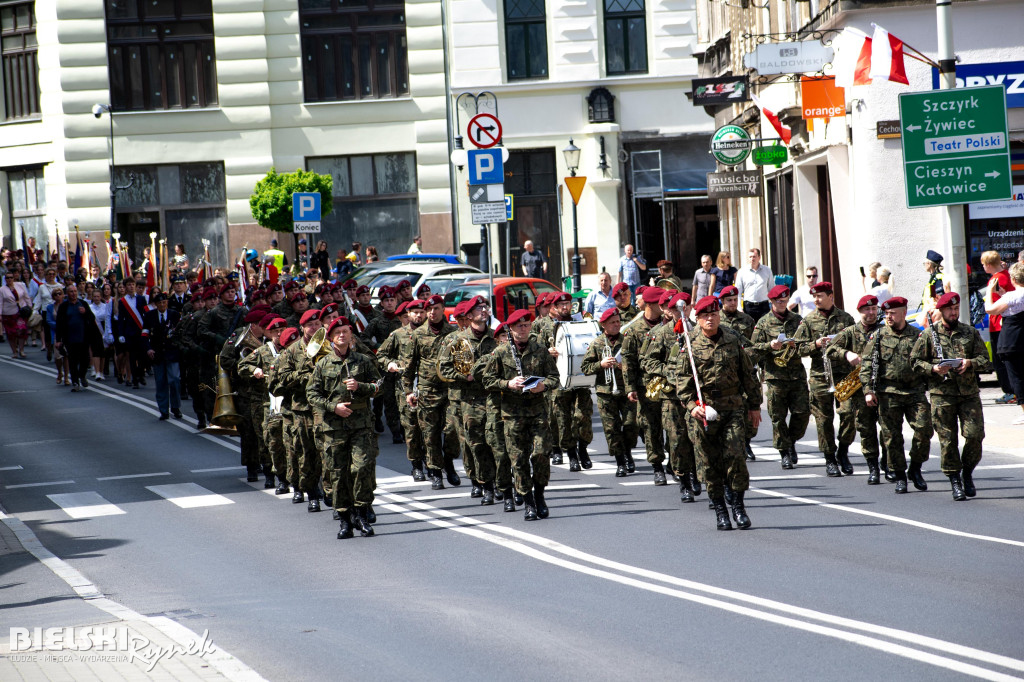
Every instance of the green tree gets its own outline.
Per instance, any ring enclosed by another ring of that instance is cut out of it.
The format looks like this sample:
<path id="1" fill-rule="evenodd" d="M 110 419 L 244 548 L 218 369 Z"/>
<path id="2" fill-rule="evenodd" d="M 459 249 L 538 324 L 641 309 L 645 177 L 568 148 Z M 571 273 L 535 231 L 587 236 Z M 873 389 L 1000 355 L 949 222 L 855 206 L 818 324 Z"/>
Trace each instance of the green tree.
<path id="1" fill-rule="evenodd" d="M 279 232 L 289 233 L 293 232 L 292 196 L 293 192 L 319 192 L 321 197 L 321 215 L 327 215 L 333 209 L 332 192 L 332 177 L 298 169 L 294 172 L 278 174 L 273 166 L 266 176 L 257 183 L 249 201 L 252 214 L 257 223 L 266 228 Z"/>

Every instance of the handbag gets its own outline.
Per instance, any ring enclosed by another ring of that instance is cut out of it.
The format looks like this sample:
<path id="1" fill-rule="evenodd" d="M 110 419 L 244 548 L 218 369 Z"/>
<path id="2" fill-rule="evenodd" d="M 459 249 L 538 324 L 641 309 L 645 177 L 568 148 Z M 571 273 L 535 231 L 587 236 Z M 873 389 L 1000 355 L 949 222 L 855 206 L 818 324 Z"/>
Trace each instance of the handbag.
<path id="1" fill-rule="evenodd" d="M 30 328 L 35 328 L 41 325 L 43 319 L 41 315 L 37 312 L 33 310 L 30 316 L 27 321 L 27 326 Z"/>
<path id="2" fill-rule="evenodd" d="M 19 309 L 18 315 L 25 320 L 29 320 L 33 313 L 32 307 L 28 306 L 24 306 Z"/>

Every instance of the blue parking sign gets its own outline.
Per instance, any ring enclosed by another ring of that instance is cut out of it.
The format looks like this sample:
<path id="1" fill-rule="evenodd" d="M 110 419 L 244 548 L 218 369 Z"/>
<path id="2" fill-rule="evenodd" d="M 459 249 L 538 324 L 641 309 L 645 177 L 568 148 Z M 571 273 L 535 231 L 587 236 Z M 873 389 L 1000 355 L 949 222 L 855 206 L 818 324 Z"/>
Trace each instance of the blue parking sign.
<path id="1" fill-rule="evenodd" d="M 319 222 L 321 219 L 321 200 L 320 193 L 316 192 L 297 192 L 292 194 L 293 202 L 293 222 Z"/>
<path id="2" fill-rule="evenodd" d="M 467 160 L 469 172 L 469 185 L 489 185 L 502 184 L 504 180 L 502 153 L 502 148 L 467 150 Z"/>

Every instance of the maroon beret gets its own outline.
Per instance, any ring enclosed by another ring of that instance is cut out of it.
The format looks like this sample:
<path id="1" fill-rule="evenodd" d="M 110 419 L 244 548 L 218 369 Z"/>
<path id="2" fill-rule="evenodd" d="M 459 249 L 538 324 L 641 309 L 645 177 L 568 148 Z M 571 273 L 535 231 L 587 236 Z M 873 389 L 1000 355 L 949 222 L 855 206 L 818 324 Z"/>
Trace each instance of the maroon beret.
<path id="1" fill-rule="evenodd" d="M 201 296 L 202 300 L 214 299 L 218 297 L 217 289 L 211 287 L 204 290 Z"/>
<path id="2" fill-rule="evenodd" d="M 548 304 L 552 305 L 564 302 L 568 302 L 571 301 L 571 295 L 566 292 L 551 292 L 548 297 L 549 301 Z"/>
<path id="3" fill-rule="evenodd" d="M 738 296 L 738 289 L 733 285 L 730 285 L 723 287 L 719 294 L 719 298 L 722 298 L 732 296 Z"/>
<path id="4" fill-rule="evenodd" d="M 395 286 L 396 292 L 406 288 L 411 288 L 411 283 L 408 279 L 403 279 Z"/>
<path id="5" fill-rule="evenodd" d="M 780 298 L 788 297 L 790 294 L 790 289 L 785 285 L 775 285 L 769 292 L 767 297 L 771 300 L 774 300 Z"/>
<path id="6" fill-rule="evenodd" d="M 505 323 L 508 326 L 512 326 L 524 319 L 530 320 L 531 314 L 529 310 L 525 309 L 519 309 L 510 314 Z"/>
<path id="7" fill-rule="evenodd" d="M 636 296 L 642 296 L 643 292 L 650 288 L 649 286 L 645 285 L 641 285 L 639 286 L 638 286 L 635 292 Z"/>
<path id="8" fill-rule="evenodd" d="M 385 285 L 379 288 L 378 293 L 378 299 L 390 298 L 395 297 L 396 294 L 393 288 Z"/>
<path id="9" fill-rule="evenodd" d="M 361 295 L 365 293 L 370 293 L 370 288 L 366 285 L 362 285 L 357 288 L 356 293 L 355 291 L 356 295 L 357 296 Z"/>
<path id="10" fill-rule="evenodd" d="M 235 290 L 232 284 L 224 284 L 217 289 L 217 293 L 218 297 L 223 295 L 227 292 L 234 292 Z"/>
<path id="11" fill-rule="evenodd" d="M 269 313 L 263 315 L 257 325 L 265 329 L 266 329 L 268 324 L 273 320 L 278 318 L 279 316 L 273 313 Z"/>
<path id="12" fill-rule="evenodd" d="M 552 292 L 543 292 L 537 296 L 535 302 L 535 306 L 545 306 L 549 305 L 548 300 Z"/>
<path id="13" fill-rule="evenodd" d="M 660 306 L 667 306 L 672 299 L 678 292 L 677 290 L 662 290 L 662 292 L 658 302 Z"/>
<path id="14" fill-rule="evenodd" d="M 342 289 L 347 290 L 353 288 L 358 288 L 358 283 L 353 279 L 348 279 L 342 285 Z"/>
<path id="15" fill-rule="evenodd" d="M 613 287 L 612 292 L 612 297 L 616 296 L 623 291 L 628 291 L 629 287 L 626 283 L 620 282 Z"/>
<path id="16" fill-rule="evenodd" d="M 662 289 L 655 287 L 647 287 L 642 295 L 643 301 L 648 304 L 658 304 L 664 292 Z"/>
<path id="17" fill-rule="evenodd" d="M 327 329 L 326 334 L 329 339 L 332 333 L 335 329 L 343 326 L 347 326 L 351 328 L 353 326 L 348 319 L 344 316 L 340 316 L 331 322 Z"/>
<path id="18" fill-rule="evenodd" d="M 903 297 L 896 296 L 888 299 L 882 304 L 882 308 L 887 311 L 898 308 L 905 308 L 908 304 L 908 300 Z"/>
<path id="19" fill-rule="evenodd" d="M 287 323 L 285 319 L 279 317 L 275 317 L 274 319 L 268 322 L 268 324 L 263 328 L 268 331 L 286 327 Z"/>
<path id="20" fill-rule="evenodd" d="M 298 283 L 293 280 L 290 280 L 283 285 L 283 289 L 286 293 L 292 289 L 299 287 Z"/>
<path id="21" fill-rule="evenodd" d="M 407 312 L 407 307 L 409 302 L 403 301 L 396 306 L 395 313 L 396 315 L 400 315 Z"/>
<path id="22" fill-rule="evenodd" d="M 335 312 L 338 310 L 338 306 L 335 302 L 330 304 L 326 305 L 320 310 L 320 315 L 321 319 L 326 316 Z"/>
<path id="23" fill-rule="evenodd" d="M 871 294 L 862 296 L 857 305 L 857 310 L 860 310 L 861 308 L 878 305 L 878 300 L 876 296 Z"/>
<path id="24" fill-rule="evenodd" d="M 425 306 L 425 301 L 419 299 L 415 299 L 410 301 L 406 302 L 406 309 L 407 311 L 415 309 L 423 309 Z"/>
<path id="25" fill-rule="evenodd" d="M 452 315 L 457 318 L 458 317 L 464 317 L 467 313 L 467 305 L 468 301 L 462 301 L 454 307 Z"/>
<path id="26" fill-rule="evenodd" d="M 466 313 L 470 312 L 471 310 L 479 305 L 486 305 L 486 301 L 483 296 L 477 295 L 467 301 L 466 302 Z"/>
<path id="27" fill-rule="evenodd" d="M 294 327 L 288 327 L 282 331 L 278 343 L 282 348 L 287 346 L 299 336 L 299 330 Z"/>
<path id="28" fill-rule="evenodd" d="M 959 294 L 955 292 L 948 292 L 939 297 L 936 303 L 936 307 L 940 309 L 949 306 L 959 306 L 960 302 Z"/>
<path id="29" fill-rule="evenodd" d="M 262 319 L 265 314 L 264 311 L 260 310 L 252 309 L 243 319 L 244 324 L 258 324 Z"/>
<path id="30" fill-rule="evenodd" d="M 496 337 L 504 333 L 505 331 L 506 325 L 503 321 L 495 328 L 494 333 Z"/>
<path id="31" fill-rule="evenodd" d="M 304 325 L 311 321 L 315 320 L 319 320 L 321 315 L 322 311 L 317 309 L 311 309 L 304 312 L 299 321 L 300 325 Z"/>
<path id="32" fill-rule="evenodd" d="M 610 319 L 614 315 L 620 314 L 616 306 L 608 309 L 603 312 L 600 318 L 600 322 L 604 323 Z"/>
<path id="33" fill-rule="evenodd" d="M 718 299 L 713 296 L 705 296 L 699 300 L 693 309 L 696 314 L 716 312 L 720 309 Z"/>
<path id="34" fill-rule="evenodd" d="M 831 282 L 827 281 L 822 281 L 812 286 L 811 286 L 809 290 L 811 294 L 822 293 L 829 294 L 833 293 L 833 286 Z"/>
<path id="35" fill-rule="evenodd" d="M 691 300 L 690 294 L 686 292 L 680 292 L 676 294 L 669 300 L 668 305 L 669 307 L 673 307 L 684 304 L 689 304 Z"/>
<path id="36" fill-rule="evenodd" d="M 443 297 L 439 295 L 433 295 L 425 300 L 425 306 L 430 307 L 436 305 L 443 305 L 444 301 Z"/>

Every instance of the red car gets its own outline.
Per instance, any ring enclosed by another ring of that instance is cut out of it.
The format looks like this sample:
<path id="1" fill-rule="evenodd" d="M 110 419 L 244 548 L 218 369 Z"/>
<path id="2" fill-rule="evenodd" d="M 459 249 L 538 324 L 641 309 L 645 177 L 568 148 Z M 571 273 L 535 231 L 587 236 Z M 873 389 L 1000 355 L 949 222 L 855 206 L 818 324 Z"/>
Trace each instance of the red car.
<path id="1" fill-rule="evenodd" d="M 535 301 L 539 294 L 562 290 L 545 280 L 536 278 L 514 277 L 494 277 L 494 297 L 491 303 L 493 316 L 500 321 L 504 321 L 512 311 L 525 307 L 535 314 Z M 478 295 L 487 297 L 490 280 L 486 278 L 470 280 L 445 292 L 445 313 L 450 317 L 458 303 Z"/>

